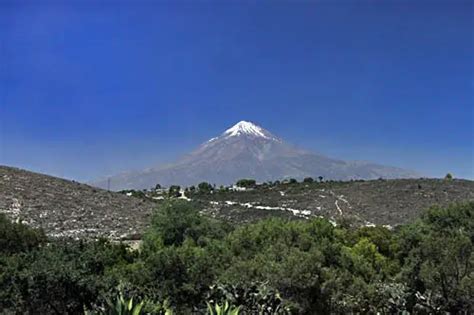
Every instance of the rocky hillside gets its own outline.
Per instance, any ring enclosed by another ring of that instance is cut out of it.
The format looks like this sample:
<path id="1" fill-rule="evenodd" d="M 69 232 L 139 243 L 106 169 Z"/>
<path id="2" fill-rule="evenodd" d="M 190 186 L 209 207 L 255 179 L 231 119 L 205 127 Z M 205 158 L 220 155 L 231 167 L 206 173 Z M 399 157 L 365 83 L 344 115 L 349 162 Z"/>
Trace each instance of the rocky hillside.
<path id="1" fill-rule="evenodd" d="M 42 227 L 50 236 L 93 237 L 103 236 L 115 239 L 130 239 L 141 233 L 149 220 L 150 215 L 155 204 L 151 202 L 96 188 L 83 184 L 58 178 L 9 167 L 0 166 L 0 213 L 4 213 L 13 220 L 18 220 L 35 227 Z"/>
<path id="2" fill-rule="evenodd" d="M 251 222 L 262 218 L 279 217 L 294 219 L 301 219 L 322 216 L 336 223 L 346 219 L 358 225 L 396 225 L 410 222 L 418 216 L 422 210 L 434 205 L 446 205 L 457 202 L 474 201 L 474 182 L 466 180 L 412 179 L 360 181 L 264 184 L 245 190 L 217 189 L 210 192 L 188 191 L 180 197 L 196 204 L 203 214 L 239 223 Z M 13 220 L 19 220 L 35 227 L 42 227 L 50 236 L 94 237 L 103 236 L 115 239 L 138 239 L 149 223 L 151 214 L 159 201 L 167 198 L 166 193 L 160 191 L 144 194 L 140 192 L 140 198 L 103 190 L 75 182 L 9 167 L 0 166 L 0 213 L 4 213 Z"/>
<path id="3" fill-rule="evenodd" d="M 277 216 L 307 218 L 314 216 L 321 216 L 338 223 L 341 219 L 347 219 L 358 225 L 388 225 L 392 226 L 410 222 L 420 215 L 423 210 L 435 205 L 443 206 L 457 202 L 474 201 L 474 181 L 462 180 L 418 179 L 396 179 L 389 180 L 354 181 L 338 182 L 289 183 L 269 186 L 258 186 L 253 189 L 242 191 L 223 191 L 210 194 L 194 194 L 191 198 L 200 203 L 204 213 L 238 222 L 252 221 L 264 217 Z"/>

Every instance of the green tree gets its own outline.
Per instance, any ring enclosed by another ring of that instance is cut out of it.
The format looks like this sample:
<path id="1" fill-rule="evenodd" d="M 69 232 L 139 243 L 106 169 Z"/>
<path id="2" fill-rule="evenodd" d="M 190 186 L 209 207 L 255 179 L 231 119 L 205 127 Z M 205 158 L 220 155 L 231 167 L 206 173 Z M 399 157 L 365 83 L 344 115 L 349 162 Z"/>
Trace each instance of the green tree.
<path id="1" fill-rule="evenodd" d="M 451 173 L 447 173 L 445 177 L 445 180 L 452 180 L 453 179 L 453 175 Z"/>
<path id="2" fill-rule="evenodd" d="M 155 212 L 152 218 L 151 226 L 145 234 L 143 242 L 143 250 L 151 251 L 162 246 L 170 246 L 172 245 L 181 246 L 186 238 L 190 238 L 195 242 L 204 243 L 206 239 L 213 238 L 222 238 L 229 227 L 225 224 L 219 224 L 212 219 L 200 215 L 194 204 L 180 200 L 174 200 L 163 203 Z"/>
<path id="3" fill-rule="evenodd" d="M 153 293 L 155 299 L 162 300 L 168 298 L 174 305 L 178 307 L 181 313 L 189 313 L 193 306 L 205 305 L 204 298 L 214 280 L 223 260 L 227 259 L 226 251 L 220 244 L 230 230 L 229 226 L 200 215 L 193 203 L 176 200 L 167 202 L 160 206 L 153 216 L 151 226 L 145 235 L 141 249 L 141 256 L 143 260 L 143 266 L 135 270 L 130 274 L 135 283 Z"/>
<path id="4" fill-rule="evenodd" d="M 98 300 L 99 292 L 108 290 L 107 271 L 114 266 L 131 263 L 133 258 L 127 249 L 123 246 L 112 245 L 105 241 L 84 242 L 80 241 L 67 241 L 60 240 L 50 242 L 50 244 L 22 255 L 11 256 L 4 260 L 0 259 L 0 309 L 10 309 L 23 314 L 83 314 L 84 307 L 91 308 Z"/>
<path id="5" fill-rule="evenodd" d="M 213 186 L 210 183 L 206 182 L 201 182 L 198 186 L 198 188 L 199 192 L 204 194 L 208 194 L 213 190 Z"/>
<path id="6" fill-rule="evenodd" d="M 402 228 L 394 246 L 397 250 L 397 255 L 402 266 L 402 278 L 414 293 L 409 300 L 413 308 L 420 307 L 425 308 L 427 312 L 440 312 L 458 313 L 466 311 L 470 313 L 474 312 L 474 305 L 472 298 L 474 291 L 474 250 L 473 246 L 474 234 L 474 202 L 466 204 L 455 205 L 445 208 L 434 207 L 425 212 L 419 221 L 411 225 Z"/>
<path id="7" fill-rule="evenodd" d="M 253 179 L 241 179 L 236 182 L 236 185 L 239 187 L 248 188 L 252 188 L 256 187 L 256 181 Z"/>
<path id="8" fill-rule="evenodd" d="M 173 185 L 169 187 L 168 193 L 169 197 L 174 197 L 176 198 L 180 196 L 180 186 L 177 185 Z"/>
<path id="9" fill-rule="evenodd" d="M 0 253 L 2 255 L 28 251 L 36 248 L 45 244 L 47 240 L 43 230 L 33 229 L 21 223 L 12 223 L 4 214 L 0 214 Z"/>

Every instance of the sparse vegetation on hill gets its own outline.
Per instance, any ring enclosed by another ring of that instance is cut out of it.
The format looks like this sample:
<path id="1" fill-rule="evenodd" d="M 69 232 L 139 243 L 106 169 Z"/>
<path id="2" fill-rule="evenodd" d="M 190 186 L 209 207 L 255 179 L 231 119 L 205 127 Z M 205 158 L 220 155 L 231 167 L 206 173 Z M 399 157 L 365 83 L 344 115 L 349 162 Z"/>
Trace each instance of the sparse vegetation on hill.
<path id="1" fill-rule="evenodd" d="M 0 211 L 13 221 L 20 221 L 30 226 L 42 228 L 47 235 L 56 237 L 91 238 L 106 237 L 112 239 L 132 239 L 141 234 L 148 224 L 155 204 L 147 199 L 134 198 L 125 195 L 96 188 L 76 182 L 10 167 L 0 166 Z"/>
<path id="2" fill-rule="evenodd" d="M 380 226 L 355 228 L 332 225 L 328 220 L 317 218 L 293 221 L 275 218 L 241 226 L 233 226 L 201 215 L 192 202 L 176 200 L 163 203 L 156 212 L 139 251 L 133 251 L 122 245 L 103 241 L 82 241 L 49 239 L 47 246 L 40 232 L 1 218 L 2 227 L 9 232 L 1 234 L 1 244 L 26 244 L 5 250 L 0 257 L 0 313 L 43 314 L 59 314 L 106 313 L 111 301 L 125 301 L 130 305 L 138 305 L 142 314 L 163 314 L 172 310 L 177 314 L 206 314 L 226 306 L 236 314 L 292 314 L 405 313 L 418 314 L 443 313 L 474 313 L 473 295 L 474 291 L 474 203 L 460 204 L 442 208 L 435 207 L 427 211 L 415 222 L 390 230 Z"/>
<path id="3" fill-rule="evenodd" d="M 56 237 L 91 238 L 105 237 L 110 239 L 133 240 L 140 239 L 145 229 L 149 226 L 152 210 L 165 200 L 180 198 L 192 201 L 202 214 L 227 221 L 233 224 L 244 224 L 266 218 L 306 219 L 316 217 L 323 217 L 340 224 L 367 225 L 387 225 L 394 226 L 411 222 L 419 216 L 422 210 L 435 205 L 446 206 L 452 203 L 474 201 L 474 182 L 466 180 L 420 179 L 356 181 L 313 181 L 307 180 L 302 182 L 278 181 L 262 183 L 254 183 L 252 179 L 245 180 L 245 187 L 234 186 L 216 187 L 209 183 L 204 182 L 196 187 L 172 187 L 170 195 L 169 189 L 159 186 L 145 190 L 128 190 L 117 193 L 99 189 L 75 182 L 13 168 L 0 166 L 0 213 L 4 213 L 13 221 L 20 221 L 30 226 L 43 228 L 47 235 Z"/>
<path id="4" fill-rule="evenodd" d="M 293 180 L 279 181 L 259 184 L 243 189 L 234 189 L 220 190 L 212 194 L 204 195 L 190 195 L 191 199 L 199 204 L 203 213 L 237 223 L 253 222 L 261 218 L 273 217 L 298 218 L 324 217 L 334 222 L 347 222 L 358 226 L 371 225 L 388 225 L 392 226 L 409 223 L 416 219 L 424 209 L 437 205 L 446 206 L 455 202 L 474 201 L 474 182 L 465 180 L 420 179 L 336 181 L 312 181 L 307 179 L 302 182 L 297 182 Z"/>

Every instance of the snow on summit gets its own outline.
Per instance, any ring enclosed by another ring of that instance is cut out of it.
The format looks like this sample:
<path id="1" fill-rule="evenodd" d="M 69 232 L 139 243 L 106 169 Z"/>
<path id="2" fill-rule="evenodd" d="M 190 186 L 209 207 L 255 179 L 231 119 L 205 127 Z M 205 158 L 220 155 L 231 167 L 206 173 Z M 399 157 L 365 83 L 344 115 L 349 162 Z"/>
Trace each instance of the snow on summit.
<path id="1" fill-rule="evenodd" d="M 167 186 L 173 185 L 188 186 L 195 185 L 203 181 L 220 185 L 230 185 L 242 178 L 251 178 L 261 182 L 292 177 L 297 179 L 301 179 L 311 176 L 322 176 L 327 179 L 347 179 L 360 178 L 364 179 L 413 177 L 412 172 L 371 163 L 359 163 L 347 162 L 317 154 L 298 148 L 284 141 L 267 130 L 253 123 L 242 120 L 218 136 L 203 143 L 193 151 L 184 156 L 173 164 L 118 176 L 111 177 L 112 190 L 135 189 L 142 189 L 153 187 L 158 183 Z M 93 183 L 99 187 L 109 188 L 109 181 L 101 181 Z M 337 205 L 342 205 L 342 198 Z"/>
<path id="2" fill-rule="evenodd" d="M 269 139 L 268 132 L 267 132 L 262 128 L 250 122 L 245 121 L 241 121 L 235 125 L 224 132 L 223 136 L 224 135 L 228 137 L 243 135 L 250 135 L 264 138 Z"/>

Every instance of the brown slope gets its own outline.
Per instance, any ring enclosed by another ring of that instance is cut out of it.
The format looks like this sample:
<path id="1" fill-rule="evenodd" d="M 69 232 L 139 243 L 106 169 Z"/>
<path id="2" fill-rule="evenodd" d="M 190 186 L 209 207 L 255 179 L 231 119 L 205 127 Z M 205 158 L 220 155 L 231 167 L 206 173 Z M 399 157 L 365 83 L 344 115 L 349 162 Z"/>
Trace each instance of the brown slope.
<path id="1" fill-rule="evenodd" d="M 376 180 L 368 181 L 283 184 L 275 186 L 260 186 L 253 190 L 220 192 L 207 195 L 197 194 L 191 197 L 196 203 L 201 205 L 204 213 L 239 223 L 249 222 L 268 217 L 301 218 L 320 216 L 336 221 L 343 217 L 352 219 L 359 225 L 373 224 L 392 225 L 408 223 L 417 218 L 423 210 L 434 205 L 444 206 L 458 202 L 474 201 L 474 182 L 466 180 L 412 179 Z M 115 239 L 129 239 L 141 235 L 150 221 L 150 215 L 156 203 L 135 198 L 62 179 L 9 167 L 0 166 L 0 213 L 5 213 L 14 220 L 19 219 L 30 225 L 44 228 L 47 233 L 54 236 L 91 237 L 103 236 Z M 306 211 L 304 215 L 294 211 Z"/>
<path id="2" fill-rule="evenodd" d="M 253 190 L 224 192 L 208 195 L 196 195 L 195 199 L 199 199 L 206 212 L 214 216 L 228 219 L 237 222 L 248 222 L 270 216 L 281 216 L 294 217 L 294 213 L 306 218 L 317 216 L 321 216 L 331 220 L 337 221 L 344 217 L 359 225 L 375 224 L 380 225 L 394 225 L 410 223 L 420 215 L 423 210 L 435 205 L 446 206 L 453 203 L 474 201 L 474 181 L 464 180 L 420 179 L 395 179 L 388 180 L 354 181 L 336 182 L 284 184 L 269 187 L 260 186 Z"/>
<path id="3" fill-rule="evenodd" d="M 54 236 L 89 237 L 97 237 L 102 236 L 114 239 L 123 239 L 132 238 L 142 233 L 148 222 L 155 204 L 151 202 L 144 201 L 117 193 L 96 188 L 76 182 L 5 166 L 0 166 L 0 213 L 4 213 L 13 220 L 18 220 L 35 227 L 42 227 L 47 234 Z"/>

